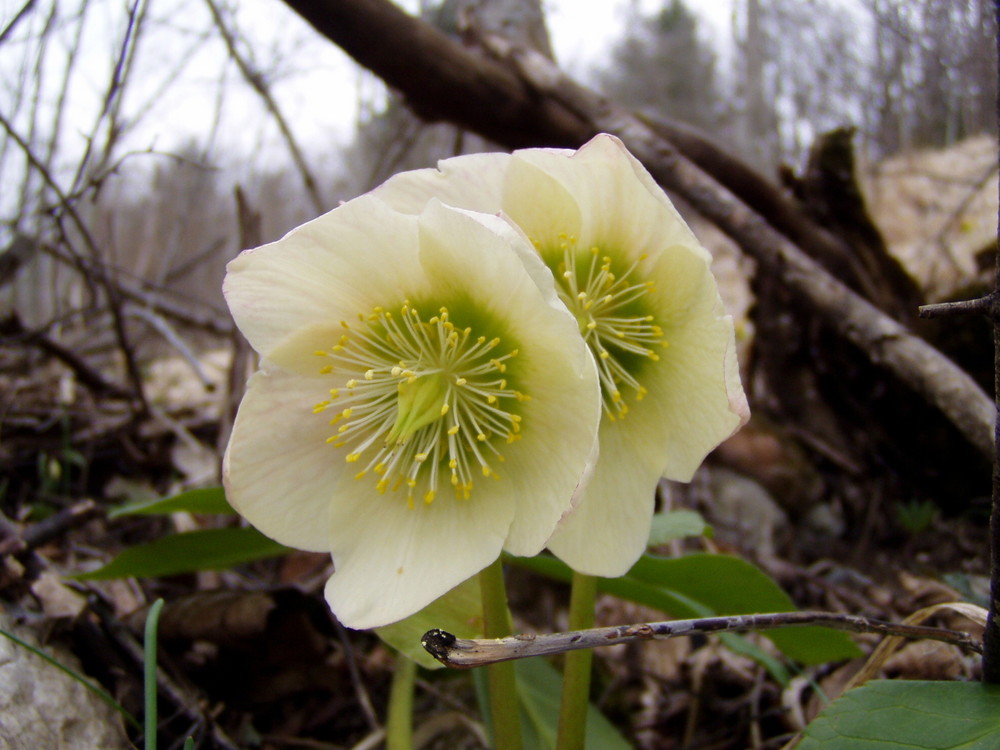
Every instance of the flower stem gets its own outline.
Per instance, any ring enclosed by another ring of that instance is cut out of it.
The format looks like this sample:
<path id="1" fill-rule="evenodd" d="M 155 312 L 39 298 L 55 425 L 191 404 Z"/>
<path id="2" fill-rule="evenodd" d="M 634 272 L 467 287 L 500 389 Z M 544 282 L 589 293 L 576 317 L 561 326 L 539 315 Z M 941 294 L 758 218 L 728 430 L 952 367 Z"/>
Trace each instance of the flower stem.
<path id="1" fill-rule="evenodd" d="M 400 654 L 397 658 L 396 668 L 392 681 L 389 702 L 386 731 L 386 750 L 412 750 L 413 705 L 416 662 Z"/>
<path id="2" fill-rule="evenodd" d="M 566 653 L 564 664 L 563 685 L 556 750 L 583 750 L 585 745 L 592 659 L 593 652 L 590 648 Z M 592 628 L 595 620 L 596 577 L 574 572 L 572 580 L 569 616 L 569 630 L 579 630 Z"/>
<path id="3" fill-rule="evenodd" d="M 522 744 L 517 688 L 513 663 L 506 662 L 488 666 L 487 671 L 495 750 L 521 750 Z M 511 634 L 511 623 L 504 582 L 502 561 L 498 558 L 494 563 L 480 572 L 479 577 L 483 607 L 485 637 L 498 638 Z"/>

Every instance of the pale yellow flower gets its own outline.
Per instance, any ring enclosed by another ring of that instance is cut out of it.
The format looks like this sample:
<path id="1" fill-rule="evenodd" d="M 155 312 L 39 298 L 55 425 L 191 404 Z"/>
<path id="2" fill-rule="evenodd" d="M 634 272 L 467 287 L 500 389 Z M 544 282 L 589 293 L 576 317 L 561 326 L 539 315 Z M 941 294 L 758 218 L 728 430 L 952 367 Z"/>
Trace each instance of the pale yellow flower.
<path id="1" fill-rule="evenodd" d="M 559 296 L 576 317 L 579 331 L 597 361 L 602 392 L 603 419 L 600 430 L 600 459 L 576 511 L 566 519 L 547 546 L 574 569 L 591 575 L 623 575 L 646 547 L 658 479 L 689 480 L 708 452 L 742 426 L 750 415 L 738 373 L 733 322 L 724 310 L 710 266 L 710 256 L 642 165 L 613 136 L 600 135 L 577 151 L 541 149 L 457 157 L 440 162 L 438 168 L 397 174 L 373 194 L 401 211 L 418 212 L 431 197 L 462 208 L 501 214 L 528 236 L 557 281 Z"/>
<path id="2" fill-rule="evenodd" d="M 398 212 L 365 195 L 297 229 L 277 242 L 245 252 L 229 264 L 224 291 L 235 320 L 263 361 L 249 382 L 224 460 L 224 481 L 231 504 L 262 532 L 289 546 L 331 553 L 336 567 L 325 591 L 332 608 L 345 625 L 360 628 L 380 626 L 409 616 L 494 561 L 503 549 L 520 556 L 538 554 L 571 504 L 593 460 L 600 414 L 596 369 L 573 319 L 557 296 L 551 276 L 522 235 L 499 218 L 454 209 L 433 200 L 412 216 Z"/>

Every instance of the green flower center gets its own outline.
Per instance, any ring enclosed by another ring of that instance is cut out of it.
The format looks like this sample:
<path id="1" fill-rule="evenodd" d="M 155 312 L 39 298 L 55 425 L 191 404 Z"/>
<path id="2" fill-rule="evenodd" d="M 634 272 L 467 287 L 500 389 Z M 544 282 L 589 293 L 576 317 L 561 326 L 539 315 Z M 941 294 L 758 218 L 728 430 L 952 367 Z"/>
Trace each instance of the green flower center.
<path id="1" fill-rule="evenodd" d="M 357 324 L 341 323 L 345 331 L 331 348 L 315 354 L 329 360 L 319 372 L 344 377 L 343 386 L 329 390 L 330 398 L 314 405 L 314 413 L 337 411 L 329 423 L 338 429 L 326 442 L 346 450 L 346 462 L 364 464 L 355 479 L 375 474 L 378 492 L 406 490 L 408 506 L 414 507 L 416 496 L 431 504 L 442 483 L 450 484 L 459 499 L 470 498 L 476 476 L 499 478 L 492 464 L 504 460 L 496 444 L 501 440 L 511 443 L 519 438 L 521 418 L 516 406 L 529 397 L 508 386 L 507 362 L 518 355 L 517 348 L 502 352 L 500 337 L 477 336 L 471 327 L 460 328 L 450 321 L 447 307 L 425 321 L 415 307 L 404 301 L 398 315 L 377 306 L 370 314 L 359 314 Z"/>
<path id="2" fill-rule="evenodd" d="M 597 361 L 604 411 L 611 421 L 624 417 L 629 409 L 621 390 L 625 389 L 639 402 L 648 391 L 640 382 L 642 371 L 648 364 L 660 360 L 655 349 L 668 347 L 661 328 L 655 321 L 647 295 L 655 291 L 654 282 L 640 279 L 639 264 L 648 257 L 643 255 L 630 264 L 618 263 L 595 246 L 583 251 L 578 250 L 575 236 L 560 235 L 559 253 L 550 255 L 547 259 L 558 283 L 557 288 L 560 297 L 577 319 L 581 333 Z"/>

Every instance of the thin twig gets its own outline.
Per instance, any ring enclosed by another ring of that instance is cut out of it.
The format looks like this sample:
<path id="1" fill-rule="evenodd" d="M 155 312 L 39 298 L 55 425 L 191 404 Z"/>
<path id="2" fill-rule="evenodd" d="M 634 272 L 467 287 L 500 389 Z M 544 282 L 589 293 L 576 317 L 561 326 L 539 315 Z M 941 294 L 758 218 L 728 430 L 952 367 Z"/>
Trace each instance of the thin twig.
<path id="1" fill-rule="evenodd" d="M 145 396 L 140 371 L 128 339 L 121 309 L 120 294 L 107 273 L 97 265 L 88 267 L 94 271 L 97 282 L 105 292 L 113 322 L 113 329 L 125 361 L 126 369 L 133 391 L 133 395 L 138 403 L 138 411 L 140 415 L 148 412 L 148 403 Z M 35 169 L 52 190 L 59 202 L 60 209 L 65 212 L 79 232 L 89 253 L 93 259 L 98 259 L 100 255 L 97 244 L 79 213 L 44 164 L 35 155 L 30 145 L 25 141 L 4 116 L 0 113 L 0 124 L 23 152 L 31 167 Z M 66 247 L 78 258 L 60 221 L 57 225 L 65 240 Z M 80 269 L 85 278 L 89 277 L 81 264 Z"/>
<path id="2" fill-rule="evenodd" d="M 981 653 L 983 645 L 966 632 L 933 627 L 902 624 L 853 615 L 819 612 L 786 612 L 779 613 L 725 616 L 608 627 L 541 635 L 520 635 L 496 639 L 459 639 L 447 632 L 435 629 L 427 632 L 420 642 L 428 652 L 447 666 L 458 668 L 476 667 L 503 661 L 645 640 L 662 640 L 676 637 L 731 632 L 743 632 L 805 626 L 819 626 L 842 630 L 938 640 Z"/>
<path id="3" fill-rule="evenodd" d="M 315 211 L 321 213 L 328 209 L 320 194 L 317 182 L 310 169 L 294 135 L 270 91 L 261 73 L 253 68 L 252 64 L 238 51 L 234 36 L 226 24 L 216 3 L 212 0 L 205 0 L 215 23 L 226 45 L 228 52 L 247 82 L 257 93 L 274 119 L 285 141 L 294 162 L 300 174 Z"/>
<path id="4" fill-rule="evenodd" d="M 972 314 L 985 315 L 990 316 L 995 302 L 995 294 L 974 299 L 923 305 L 919 307 L 919 317 L 924 318 L 934 318 L 962 316 Z"/>
<path id="5" fill-rule="evenodd" d="M 40 332 L 25 330 L 17 317 L 13 316 L 0 324 L 0 334 L 11 337 L 18 337 L 27 343 L 53 356 L 73 371 L 78 381 L 97 395 L 104 395 L 127 400 L 132 399 L 132 393 L 118 384 L 105 378 L 99 371 L 93 368 L 81 357 L 72 350 L 62 345 Z"/>

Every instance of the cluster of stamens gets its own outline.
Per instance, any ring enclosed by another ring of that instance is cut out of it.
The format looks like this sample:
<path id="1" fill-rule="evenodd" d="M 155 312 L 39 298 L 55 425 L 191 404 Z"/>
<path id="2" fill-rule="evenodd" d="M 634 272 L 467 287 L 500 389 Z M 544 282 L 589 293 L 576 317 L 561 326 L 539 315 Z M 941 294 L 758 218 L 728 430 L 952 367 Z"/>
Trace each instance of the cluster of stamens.
<path id="1" fill-rule="evenodd" d="M 655 290 L 654 282 L 636 280 L 634 271 L 647 256 L 642 255 L 617 274 L 612 270 L 613 261 L 596 246 L 582 252 L 578 250 L 575 236 L 560 235 L 561 262 L 555 270 L 560 297 L 577 318 L 581 331 L 597 362 L 605 413 L 611 421 L 626 416 L 629 410 L 621 391 L 628 388 L 639 402 L 647 393 L 627 364 L 636 357 L 656 361 L 660 359 L 654 348 L 666 348 L 668 344 L 661 328 L 650 314 L 633 314 L 643 308 L 639 300 Z"/>
<path id="2" fill-rule="evenodd" d="M 329 390 L 329 398 L 314 405 L 314 413 L 337 412 L 328 422 L 338 430 L 326 440 L 335 447 L 348 449 L 344 460 L 361 465 L 356 480 L 374 474 L 379 493 L 406 489 L 408 506 L 414 508 L 416 496 L 431 504 L 442 483 L 453 488 L 458 499 L 470 498 L 476 476 L 499 478 L 492 464 L 505 460 L 495 443 L 518 440 L 521 420 L 516 405 L 529 397 L 507 386 L 507 361 L 518 355 L 516 348 L 499 355 L 500 339 L 474 335 L 471 327 L 460 328 L 450 321 L 447 308 L 441 307 L 437 314 L 424 322 L 418 310 L 405 301 L 397 315 L 378 306 L 369 314 L 359 314 L 357 323 L 340 322 L 344 331 L 333 347 L 315 353 L 328 361 L 319 372 L 346 377 L 343 386 Z"/>

